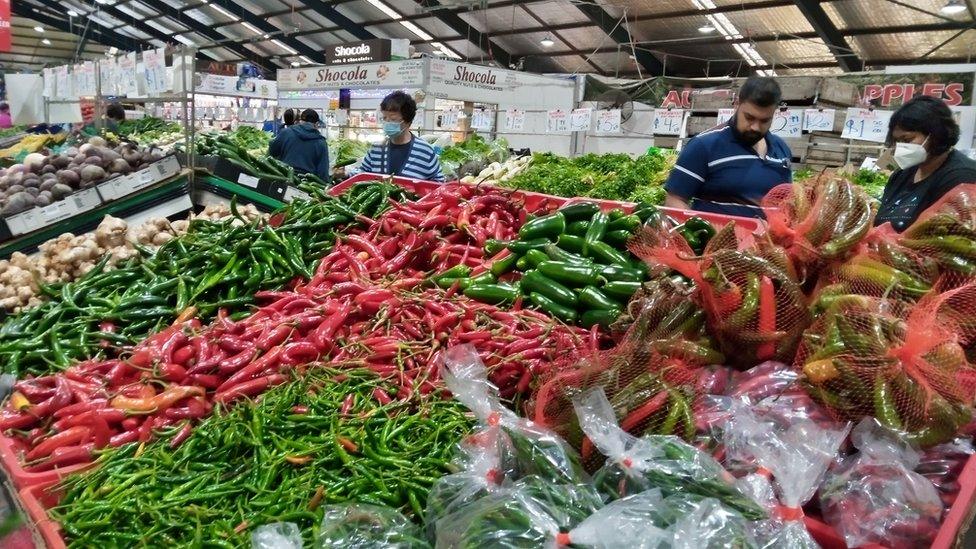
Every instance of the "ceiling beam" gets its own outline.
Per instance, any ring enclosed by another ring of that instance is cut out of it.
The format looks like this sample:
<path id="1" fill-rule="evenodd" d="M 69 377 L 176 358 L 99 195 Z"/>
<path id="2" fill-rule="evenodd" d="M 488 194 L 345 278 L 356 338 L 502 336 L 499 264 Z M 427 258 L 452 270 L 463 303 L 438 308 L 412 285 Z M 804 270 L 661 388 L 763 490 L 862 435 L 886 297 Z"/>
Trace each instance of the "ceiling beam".
<path id="1" fill-rule="evenodd" d="M 47 14 L 33 6 L 20 2 L 11 2 L 11 8 L 13 13 L 19 16 L 28 18 L 66 33 L 77 35 L 82 30 L 79 26 L 71 24 L 70 22 Z M 95 28 L 88 29 L 88 31 L 97 42 L 106 46 L 115 47 L 121 50 L 137 50 L 141 41 L 117 33 L 98 24 Z"/>
<path id="2" fill-rule="evenodd" d="M 613 17 L 601 7 L 595 4 L 577 4 L 576 7 L 582 12 L 596 25 L 600 28 L 618 44 L 630 44 L 633 40 L 627 28 L 626 22 Z M 664 74 L 665 67 L 662 62 L 648 52 L 635 49 L 634 54 L 637 62 L 648 72 L 648 76 L 658 76 Z M 546 55 L 543 51 L 540 55 Z"/>
<path id="3" fill-rule="evenodd" d="M 820 2 L 815 0 L 795 0 L 795 5 L 803 14 L 815 31 L 835 56 L 840 67 L 846 72 L 852 72 L 864 69 L 861 59 L 854 52 L 847 40 L 834 24 Z"/>
<path id="4" fill-rule="evenodd" d="M 437 0 L 416 0 L 420 5 L 429 9 L 428 14 L 439 20 L 463 38 L 488 54 L 488 59 L 497 62 L 502 68 L 509 68 L 512 62 L 512 56 L 502 47 L 491 42 L 489 34 L 481 32 L 466 22 L 455 12 L 449 9 Z"/>

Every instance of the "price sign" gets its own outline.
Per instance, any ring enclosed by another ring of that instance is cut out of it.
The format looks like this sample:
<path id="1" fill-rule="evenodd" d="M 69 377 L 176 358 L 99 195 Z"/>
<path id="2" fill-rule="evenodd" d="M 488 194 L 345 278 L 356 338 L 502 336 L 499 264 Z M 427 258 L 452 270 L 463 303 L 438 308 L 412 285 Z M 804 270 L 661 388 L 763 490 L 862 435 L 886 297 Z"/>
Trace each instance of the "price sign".
<path id="1" fill-rule="evenodd" d="M 775 135 L 785 138 L 791 138 L 800 137 L 802 133 L 802 111 L 799 109 L 778 109 L 774 115 L 770 131 Z"/>
<path id="2" fill-rule="evenodd" d="M 596 126 L 596 131 L 599 133 L 620 133 L 621 129 L 621 110 L 619 109 L 602 110 L 598 114 Z"/>
<path id="3" fill-rule="evenodd" d="M 505 131 L 519 132 L 523 130 L 525 125 L 525 111 L 520 109 L 506 109 L 505 126 Z"/>
<path id="4" fill-rule="evenodd" d="M 569 115 L 567 112 L 557 109 L 547 111 L 547 132 L 553 133 L 558 132 L 564 132 L 569 131 Z"/>
<path id="5" fill-rule="evenodd" d="M 115 75 L 115 62 L 114 58 L 107 58 L 99 62 L 99 70 L 100 84 L 102 95 L 117 95 L 117 85 Z"/>
<path id="6" fill-rule="evenodd" d="M 676 136 L 680 135 L 682 123 L 684 115 L 684 110 L 680 109 L 655 109 L 652 132 L 655 135 L 665 135 Z"/>
<path id="7" fill-rule="evenodd" d="M 459 117 L 458 111 L 454 110 L 448 110 L 450 111 L 445 111 L 440 114 L 440 122 L 437 126 L 442 129 L 448 129 L 452 130 L 457 128 Z"/>
<path id="8" fill-rule="evenodd" d="M 477 109 L 472 112 L 471 119 L 471 128 L 478 130 L 490 130 L 492 127 L 492 111 L 481 109 Z"/>
<path id="9" fill-rule="evenodd" d="M 592 123 L 592 108 L 579 108 L 573 110 L 570 117 L 570 131 L 576 132 L 583 131 L 588 131 Z"/>
<path id="10" fill-rule="evenodd" d="M 165 50 L 161 48 L 159 49 L 143 51 L 144 73 L 146 84 L 146 90 L 149 95 L 156 95 L 162 93 L 168 89 L 166 74 L 165 59 Z"/>
<path id="11" fill-rule="evenodd" d="M 803 116 L 803 131 L 824 131 L 829 132 L 833 131 L 836 112 L 834 109 L 805 109 Z"/>
<path id="12" fill-rule="evenodd" d="M 56 80 L 55 97 L 63 99 L 67 99 L 71 97 L 71 88 L 68 69 L 67 65 L 55 67 L 56 75 Z"/>
<path id="13" fill-rule="evenodd" d="M 848 108 L 841 138 L 864 140 L 880 143 L 884 143 L 887 137 L 889 121 L 893 111 L 864 109 L 858 108 Z"/>
<path id="14" fill-rule="evenodd" d="M 118 65 L 119 92 L 124 95 L 134 95 L 138 94 L 138 85 L 136 75 L 136 68 L 137 64 L 135 51 L 118 58 Z"/>
<path id="15" fill-rule="evenodd" d="M 94 96 L 96 92 L 95 87 L 94 62 L 88 61 L 74 66 L 74 73 L 75 91 L 80 96 Z"/>
<path id="16" fill-rule="evenodd" d="M 43 68 L 43 97 L 52 98 L 55 96 L 55 74 L 53 69 L 49 68 Z"/>
<path id="17" fill-rule="evenodd" d="M 735 113 L 735 109 L 731 108 L 722 108 L 718 110 L 718 116 L 717 118 L 718 124 L 722 124 L 726 123 L 731 120 Z"/>

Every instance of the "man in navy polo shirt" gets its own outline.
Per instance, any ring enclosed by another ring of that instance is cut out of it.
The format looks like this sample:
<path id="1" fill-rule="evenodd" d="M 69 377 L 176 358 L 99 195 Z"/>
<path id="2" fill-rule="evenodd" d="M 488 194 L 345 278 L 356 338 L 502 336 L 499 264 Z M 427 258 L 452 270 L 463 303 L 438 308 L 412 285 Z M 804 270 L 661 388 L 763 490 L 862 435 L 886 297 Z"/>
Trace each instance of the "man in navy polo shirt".
<path id="1" fill-rule="evenodd" d="M 779 184 L 791 182 L 792 174 L 790 167 L 791 152 L 784 140 L 768 132 L 781 99 L 781 91 L 777 82 L 771 77 L 750 76 L 739 90 L 737 110 L 729 122 L 698 135 L 687 143 L 665 185 L 667 193 L 666 206 L 671 207 L 747 217 L 763 217 L 759 204 L 768 191 Z"/>

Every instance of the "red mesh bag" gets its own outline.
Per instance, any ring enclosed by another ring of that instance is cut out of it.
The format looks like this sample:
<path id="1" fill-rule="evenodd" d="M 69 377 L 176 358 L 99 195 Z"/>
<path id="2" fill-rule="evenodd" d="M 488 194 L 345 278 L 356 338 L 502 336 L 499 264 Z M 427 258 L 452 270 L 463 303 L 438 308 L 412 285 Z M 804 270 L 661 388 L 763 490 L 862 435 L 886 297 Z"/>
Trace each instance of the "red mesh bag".
<path id="1" fill-rule="evenodd" d="M 696 396 L 702 393 L 697 387 L 700 381 L 708 379 L 708 371 L 702 366 L 722 363 L 726 357 L 713 349 L 710 341 L 704 334 L 704 314 L 691 298 L 689 291 L 666 277 L 648 283 L 640 295 L 629 304 L 631 324 L 621 343 L 612 350 L 590 356 L 571 365 L 554 369 L 533 394 L 530 404 L 534 420 L 556 431 L 577 448 L 581 448 L 584 459 L 590 459 L 593 449 L 591 445 L 585 444 L 572 403 L 573 397 L 593 387 L 603 386 L 622 428 L 636 436 L 648 433 L 673 434 L 689 439 L 694 438 L 695 428 L 692 410 Z"/>
<path id="2" fill-rule="evenodd" d="M 918 220 L 896 239 L 899 245 L 935 263 L 944 279 L 943 284 L 955 286 L 962 285 L 976 278 L 976 184 L 964 184 L 956 187 L 919 216 Z"/>
<path id="3" fill-rule="evenodd" d="M 777 186 L 766 195 L 762 202 L 768 225 L 767 232 L 775 243 L 785 248 L 800 270 L 805 278 L 813 274 L 828 261 L 841 259 L 850 253 L 867 234 L 873 225 L 874 215 L 872 200 L 864 190 L 842 177 L 826 173 L 818 177 L 802 182 Z"/>
<path id="4" fill-rule="evenodd" d="M 887 426 L 905 432 L 912 441 L 923 447 L 950 440 L 962 426 L 969 422 L 976 391 L 976 369 L 965 353 L 976 337 L 976 322 L 973 318 L 976 307 L 976 284 L 971 283 L 948 290 L 938 286 L 915 303 L 886 298 L 854 295 L 841 295 L 826 303 L 821 301 L 819 319 L 804 333 L 796 361 L 809 392 L 838 419 L 853 420 L 866 416 L 874 416 Z"/>
<path id="5" fill-rule="evenodd" d="M 765 360 L 792 361 L 800 334 L 809 322 L 809 312 L 793 265 L 785 250 L 762 236 L 754 241 L 737 238 L 734 223 L 729 223 L 712 238 L 701 256 L 693 256 L 679 235 L 661 233 L 659 229 L 649 228 L 636 235 L 629 244 L 630 251 L 653 267 L 668 266 L 692 280 L 697 288 L 695 298 L 705 312 L 708 332 L 718 341 L 719 347 L 736 367 L 749 368 Z"/>

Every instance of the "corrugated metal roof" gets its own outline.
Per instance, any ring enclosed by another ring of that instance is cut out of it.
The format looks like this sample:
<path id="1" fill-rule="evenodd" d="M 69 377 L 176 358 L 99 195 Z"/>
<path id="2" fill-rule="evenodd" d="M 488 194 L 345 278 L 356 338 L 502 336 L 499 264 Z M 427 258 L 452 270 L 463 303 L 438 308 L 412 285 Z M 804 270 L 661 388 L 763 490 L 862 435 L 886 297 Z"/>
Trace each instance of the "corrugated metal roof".
<path id="1" fill-rule="evenodd" d="M 607 12 L 616 17 L 621 17 L 625 11 L 629 17 L 696 9 L 691 0 L 598 0 L 597 3 L 602 5 Z"/>
<path id="2" fill-rule="evenodd" d="M 763 9 L 759 17 L 755 11 L 740 12 L 735 10 L 724 14 L 735 26 L 742 35 L 762 35 L 785 34 L 812 31 L 812 27 L 800 11 L 794 6 L 770 8 Z"/>
<path id="3" fill-rule="evenodd" d="M 571 5 L 566 4 L 562 2 L 553 2 L 549 3 L 544 3 L 519 6 L 523 10 L 533 14 L 540 19 L 547 25 L 560 25 L 576 23 L 584 24 L 591 24 L 587 18 L 577 9 Z M 517 23 L 515 28 L 533 27 L 537 26 L 537 21 L 530 19 L 526 19 L 523 14 L 517 14 Z"/>
<path id="4" fill-rule="evenodd" d="M 830 62 L 834 60 L 834 55 L 821 39 L 793 39 L 791 40 L 781 40 L 773 42 L 762 42 L 753 44 L 754 48 L 770 63 L 777 65 L 818 62 Z"/>
<path id="5" fill-rule="evenodd" d="M 517 28 L 536 27 L 535 21 L 528 18 L 521 8 L 514 6 L 509 6 L 501 8 L 475 11 L 467 11 L 459 14 L 460 18 L 473 27 L 482 32 L 487 31 L 491 32 L 506 31 Z"/>
<path id="6" fill-rule="evenodd" d="M 882 35 L 850 37 L 850 41 L 854 50 L 865 60 L 877 60 L 908 59 L 923 55 L 931 49 L 952 37 L 956 33 L 952 31 L 937 31 L 939 32 L 908 33 L 901 35 L 899 40 L 891 40 Z M 934 53 L 929 57 L 948 57 L 940 51 Z"/>
<path id="7" fill-rule="evenodd" d="M 939 13 L 939 9 L 946 3 L 942 0 L 913 0 L 908 3 L 922 10 L 931 12 L 936 15 L 930 15 L 892 3 L 887 0 L 860 0 L 854 1 L 847 0 L 823 3 L 824 9 L 837 27 L 842 29 L 916 25 L 921 24 L 939 23 L 944 21 Z M 953 19 L 966 20 L 968 16 L 960 16 Z"/>

